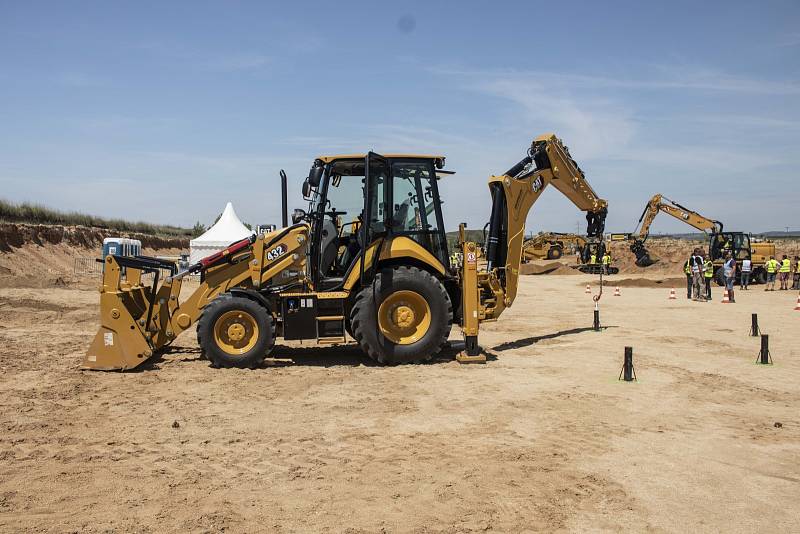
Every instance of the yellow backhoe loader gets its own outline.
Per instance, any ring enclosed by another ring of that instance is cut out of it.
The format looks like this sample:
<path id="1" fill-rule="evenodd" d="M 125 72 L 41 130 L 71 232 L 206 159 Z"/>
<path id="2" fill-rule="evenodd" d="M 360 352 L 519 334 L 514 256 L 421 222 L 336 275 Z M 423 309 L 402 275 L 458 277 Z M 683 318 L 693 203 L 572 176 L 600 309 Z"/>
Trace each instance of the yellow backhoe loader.
<path id="1" fill-rule="evenodd" d="M 725 254 L 729 251 L 738 262 L 748 258 L 752 263 L 752 280 L 757 283 L 763 283 L 767 280 L 764 265 L 769 258 L 775 255 L 775 244 L 770 242 L 751 242 L 751 236 L 742 232 L 723 231 L 723 223 L 706 217 L 677 203 L 659 194 L 655 194 L 648 202 L 639 220 L 638 231 L 626 236 L 634 241 L 629 247 L 636 257 L 636 264 L 641 267 L 646 267 L 656 263 L 645 247 L 651 225 L 658 214 L 663 212 L 707 234 L 709 239 L 708 253 L 714 264 L 715 272 L 715 281 L 720 285 L 724 284 L 722 270 Z"/>
<path id="2" fill-rule="evenodd" d="M 323 156 L 316 159 L 302 187 L 310 209 L 295 211 L 292 225 L 287 225 L 285 186 L 283 196 L 284 229 L 247 238 L 176 273 L 174 264 L 147 257 L 106 256 L 101 293 L 101 326 L 84 359 L 85 369 L 134 369 L 195 324 L 202 353 L 217 367 L 258 367 L 270 352 L 277 338 L 343 344 L 350 334 L 368 356 L 384 365 L 429 360 L 446 344 L 453 321 L 461 324 L 466 349 L 456 357 L 461 361 L 486 361 L 478 346 L 479 323 L 497 319 L 516 297 L 526 215 L 533 204 L 551 182 L 580 209 L 588 212 L 589 237 L 602 238 L 608 203 L 598 198 L 562 142 L 552 134 L 535 138 L 527 156 L 503 175 L 489 177 L 492 206 L 486 249 L 486 266 L 479 269 L 477 244 L 464 240 L 464 224 L 459 227 L 463 263 L 455 268 L 450 265 L 437 181 L 446 174 L 444 156 L 403 154 Z M 185 301 L 179 301 L 182 280 L 191 273 L 200 273 L 201 284 Z M 153 284 L 143 285 L 141 274 L 153 272 Z M 160 279 L 159 274 L 166 267 L 170 274 Z"/>

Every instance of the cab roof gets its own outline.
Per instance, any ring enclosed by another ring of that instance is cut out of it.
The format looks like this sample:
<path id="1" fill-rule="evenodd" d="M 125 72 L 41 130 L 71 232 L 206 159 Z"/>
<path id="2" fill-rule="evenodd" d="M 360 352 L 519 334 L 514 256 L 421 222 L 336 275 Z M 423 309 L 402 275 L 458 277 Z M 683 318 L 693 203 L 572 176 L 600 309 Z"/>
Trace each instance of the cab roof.
<path id="1" fill-rule="evenodd" d="M 445 156 L 441 155 L 408 154 L 403 153 L 388 153 L 384 154 L 378 154 L 389 159 L 415 159 L 436 160 L 440 160 L 444 161 Z M 355 159 L 364 159 L 368 154 L 345 154 L 343 155 L 318 156 L 316 159 L 321 161 L 326 164 L 336 160 Z"/>

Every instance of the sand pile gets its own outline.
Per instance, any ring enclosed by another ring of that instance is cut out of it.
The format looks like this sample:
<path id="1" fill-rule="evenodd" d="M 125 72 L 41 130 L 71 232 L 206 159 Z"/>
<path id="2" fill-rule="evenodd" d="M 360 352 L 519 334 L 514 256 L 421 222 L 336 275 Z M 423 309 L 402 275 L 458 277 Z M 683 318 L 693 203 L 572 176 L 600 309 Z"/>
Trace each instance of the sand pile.
<path id="1" fill-rule="evenodd" d="M 520 268 L 520 275 L 541 275 L 545 274 L 564 275 L 574 275 L 581 274 L 578 270 L 566 264 L 559 261 L 536 260 L 536 261 L 522 265 Z"/>
<path id="2" fill-rule="evenodd" d="M 670 277 L 668 278 L 655 279 L 647 278 L 603 279 L 603 286 L 607 288 L 620 287 L 635 287 L 642 288 L 661 287 L 676 288 L 685 286 L 685 277 Z M 598 281 L 593 285 L 599 285 Z M 583 282 L 579 285 L 583 286 Z"/>

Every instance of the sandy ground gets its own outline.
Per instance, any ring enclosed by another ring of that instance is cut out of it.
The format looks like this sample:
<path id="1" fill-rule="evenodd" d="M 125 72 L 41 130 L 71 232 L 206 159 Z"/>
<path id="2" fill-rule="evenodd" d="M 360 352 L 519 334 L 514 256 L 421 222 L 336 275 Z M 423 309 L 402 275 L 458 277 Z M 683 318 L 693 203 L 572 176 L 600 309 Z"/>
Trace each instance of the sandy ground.
<path id="1" fill-rule="evenodd" d="M 739 532 L 800 530 L 800 353 L 800 312 L 793 311 L 796 292 L 737 292 L 737 305 L 721 305 L 718 288 L 712 304 L 668 299 L 669 287 L 622 287 L 622 297 L 613 297 L 608 286 L 600 303 L 604 332 L 591 332 L 592 304 L 583 287 L 596 277 L 576 276 L 523 276 L 518 301 L 497 323 L 486 325 L 480 338 L 491 358 L 486 365 L 462 366 L 452 361 L 453 350 L 432 364 L 386 368 L 373 366 L 352 346 L 317 348 L 278 347 L 274 355 L 294 362 L 251 371 L 213 369 L 199 358 L 193 332 L 182 335 L 169 352 L 139 373 L 81 372 L 76 368 L 97 326 L 97 294 L 91 289 L 0 287 L 0 531 L 109 532 L 289 532 L 646 531 Z M 754 365 L 759 339 L 748 337 L 751 312 L 758 312 L 763 330 L 770 335 L 775 366 Z M 625 344 L 634 347 L 638 383 L 617 382 Z"/>

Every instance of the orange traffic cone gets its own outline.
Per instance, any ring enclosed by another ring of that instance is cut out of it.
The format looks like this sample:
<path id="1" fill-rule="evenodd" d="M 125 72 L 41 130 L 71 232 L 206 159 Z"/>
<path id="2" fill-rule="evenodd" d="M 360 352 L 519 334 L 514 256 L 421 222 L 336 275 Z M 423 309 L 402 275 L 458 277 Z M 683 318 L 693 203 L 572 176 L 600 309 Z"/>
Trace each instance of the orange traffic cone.
<path id="1" fill-rule="evenodd" d="M 798 294 L 798 296 L 795 308 L 794 307 L 794 311 L 800 311 L 800 294 Z"/>
<path id="2" fill-rule="evenodd" d="M 615 289 L 614 295 L 612 296 L 621 296 L 620 289 L 618 286 Z"/>
<path id="3" fill-rule="evenodd" d="M 676 297 L 676 293 L 674 288 L 673 287 L 670 291 L 669 300 L 674 300 L 678 297 Z"/>
<path id="4" fill-rule="evenodd" d="M 729 301 L 729 296 L 727 288 L 724 292 L 723 300 L 720 302 L 725 303 L 731 303 L 730 299 Z"/>
<path id="5" fill-rule="evenodd" d="M 586 294 L 590 294 L 591 293 L 591 289 L 589 284 L 587 284 L 586 287 L 585 292 Z"/>

